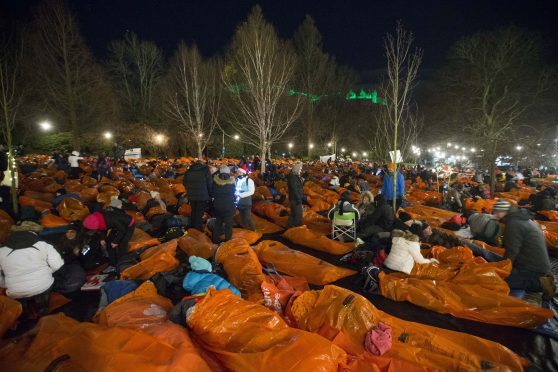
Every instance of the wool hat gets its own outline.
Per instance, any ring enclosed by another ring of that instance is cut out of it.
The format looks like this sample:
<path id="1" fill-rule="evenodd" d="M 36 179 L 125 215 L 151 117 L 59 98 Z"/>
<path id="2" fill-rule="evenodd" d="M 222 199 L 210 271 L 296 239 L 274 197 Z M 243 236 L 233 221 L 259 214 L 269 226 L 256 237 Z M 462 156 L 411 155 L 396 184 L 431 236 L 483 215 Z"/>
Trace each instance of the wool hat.
<path id="1" fill-rule="evenodd" d="M 100 212 L 94 212 L 85 218 L 83 222 L 83 225 L 86 229 L 91 230 L 106 230 L 106 223 L 103 216 Z"/>
<path id="2" fill-rule="evenodd" d="M 300 173 L 302 169 L 302 163 L 297 163 L 293 165 L 292 170 L 292 171 L 296 173 Z"/>
<path id="3" fill-rule="evenodd" d="M 212 272 L 212 266 L 210 262 L 200 257 L 194 256 L 190 256 L 189 258 L 189 262 L 192 270 L 199 271 L 205 271 Z"/>
<path id="4" fill-rule="evenodd" d="M 245 169 L 238 167 L 236 170 L 236 172 L 240 175 L 245 175 L 247 173 Z"/>
<path id="5" fill-rule="evenodd" d="M 226 164 L 222 164 L 224 165 L 221 165 L 219 169 L 219 173 L 224 174 L 230 174 L 230 169 Z"/>
<path id="6" fill-rule="evenodd" d="M 508 202 L 504 200 L 500 200 L 494 204 L 493 208 L 493 212 L 507 212 L 510 210 L 511 206 L 512 205 Z"/>

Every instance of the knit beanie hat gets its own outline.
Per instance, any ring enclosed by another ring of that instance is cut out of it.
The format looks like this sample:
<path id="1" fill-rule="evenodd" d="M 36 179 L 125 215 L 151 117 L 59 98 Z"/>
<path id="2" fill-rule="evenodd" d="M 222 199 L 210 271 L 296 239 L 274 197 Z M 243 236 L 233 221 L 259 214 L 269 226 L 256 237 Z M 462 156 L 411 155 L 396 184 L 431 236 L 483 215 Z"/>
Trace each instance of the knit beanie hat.
<path id="1" fill-rule="evenodd" d="M 85 218 L 83 222 L 83 225 L 86 229 L 91 230 L 106 230 L 106 223 L 103 216 L 100 212 L 94 212 Z"/>
<path id="2" fill-rule="evenodd" d="M 511 206 L 512 205 L 508 202 L 504 200 L 500 200 L 494 204 L 493 208 L 493 212 L 507 212 L 510 210 Z"/>
<path id="3" fill-rule="evenodd" d="M 199 271 L 205 271 L 212 272 L 212 266 L 210 262 L 200 257 L 194 256 L 190 256 L 189 258 L 189 262 L 192 270 Z"/>
<path id="4" fill-rule="evenodd" d="M 224 165 L 221 165 L 219 169 L 219 173 L 224 174 L 230 174 L 230 169 L 226 164 L 222 164 Z"/>

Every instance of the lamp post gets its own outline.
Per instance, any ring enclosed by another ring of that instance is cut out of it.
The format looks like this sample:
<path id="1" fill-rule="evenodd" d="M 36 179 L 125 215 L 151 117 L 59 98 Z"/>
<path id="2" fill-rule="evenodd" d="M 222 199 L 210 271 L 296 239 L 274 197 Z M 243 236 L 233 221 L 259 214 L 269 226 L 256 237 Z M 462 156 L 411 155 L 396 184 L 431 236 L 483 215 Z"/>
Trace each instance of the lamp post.
<path id="1" fill-rule="evenodd" d="M 53 125 L 50 122 L 45 120 L 45 121 L 40 122 L 39 125 L 40 129 L 46 132 L 47 132 L 53 129 Z"/>

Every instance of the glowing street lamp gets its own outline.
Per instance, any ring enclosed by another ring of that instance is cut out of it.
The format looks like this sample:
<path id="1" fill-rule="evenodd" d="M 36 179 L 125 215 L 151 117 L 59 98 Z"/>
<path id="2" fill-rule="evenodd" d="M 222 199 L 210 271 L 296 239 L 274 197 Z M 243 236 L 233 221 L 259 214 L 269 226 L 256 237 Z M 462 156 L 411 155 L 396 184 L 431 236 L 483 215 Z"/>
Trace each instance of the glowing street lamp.
<path id="1" fill-rule="evenodd" d="M 328 149 L 330 147 L 332 147 L 332 143 L 330 141 L 327 145 Z"/>
<path id="2" fill-rule="evenodd" d="M 470 151 L 474 153 L 476 152 L 476 149 L 475 148 L 471 148 Z"/>
<path id="3" fill-rule="evenodd" d="M 240 138 L 241 137 L 237 134 L 235 135 L 234 136 L 234 140 L 239 140 Z"/>
<path id="4" fill-rule="evenodd" d="M 341 148 L 341 152 L 343 153 L 347 150 L 345 148 Z"/>
<path id="5" fill-rule="evenodd" d="M 452 143 L 448 142 L 447 145 L 447 147 L 451 147 L 452 145 Z"/>
<path id="6" fill-rule="evenodd" d="M 294 145 L 293 143 L 289 143 L 288 146 L 289 149 L 292 149 Z"/>
<path id="7" fill-rule="evenodd" d="M 536 145 L 540 147 L 542 145 L 540 143 L 536 143 L 538 144 Z"/>
<path id="8" fill-rule="evenodd" d="M 519 145 L 517 147 L 516 145 L 516 150 L 519 151 L 521 151 L 523 147 Z"/>
<path id="9" fill-rule="evenodd" d="M 199 138 L 203 137 L 203 133 L 200 132 L 198 135 Z"/>
<path id="10" fill-rule="evenodd" d="M 454 147 L 455 149 L 459 149 L 459 145 L 455 145 Z"/>
<path id="11" fill-rule="evenodd" d="M 113 134 L 109 131 L 106 132 L 105 131 L 103 135 L 105 139 L 109 140 L 113 138 Z"/>
<path id="12" fill-rule="evenodd" d="M 163 144 L 165 140 L 165 136 L 162 134 L 156 134 L 154 137 L 154 142 L 159 145 Z"/>
<path id="13" fill-rule="evenodd" d="M 367 157 L 368 153 L 367 155 L 367 152 L 364 152 L 362 153 L 363 157 Z"/>
<path id="14" fill-rule="evenodd" d="M 313 149 L 314 148 L 314 144 L 312 143 L 309 144 L 309 149 Z"/>
<path id="15" fill-rule="evenodd" d="M 356 151 L 355 153 L 354 151 L 352 154 L 352 157 L 356 157 L 357 155 Z"/>
<path id="16" fill-rule="evenodd" d="M 48 121 L 43 121 L 39 123 L 40 128 L 44 131 L 49 131 L 53 128 L 52 124 Z"/>

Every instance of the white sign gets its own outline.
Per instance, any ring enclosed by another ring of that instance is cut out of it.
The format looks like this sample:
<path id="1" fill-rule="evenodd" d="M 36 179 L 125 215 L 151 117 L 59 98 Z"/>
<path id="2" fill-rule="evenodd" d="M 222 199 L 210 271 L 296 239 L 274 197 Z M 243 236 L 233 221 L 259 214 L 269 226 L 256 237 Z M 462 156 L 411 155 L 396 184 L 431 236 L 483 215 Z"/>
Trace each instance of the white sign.
<path id="1" fill-rule="evenodd" d="M 125 160 L 138 159 L 142 158 L 141 157 L 141 148 L 131 148 L 133 149 L 129 149 L 125 150 L 124 157 Z"/>
<path id="2" fill-rule="evenodd" d="M 403 160 L 400 150 L 397 150 L 396 153 L 397 161 L 394 160 L 394 153 L 393 151 L 389 151 L 389 154 L 392 162 L 395 163 L 401 163 Z"/>
<path id="3" fill-rule="evenodd" d="M 320 156 L 320 162 L 324 163 L 328 163 L 327 162 L 330 158 L 332 162 L 336 160 L 336 156 L 335 154 L 331 154 L 333 155 Z"/>

